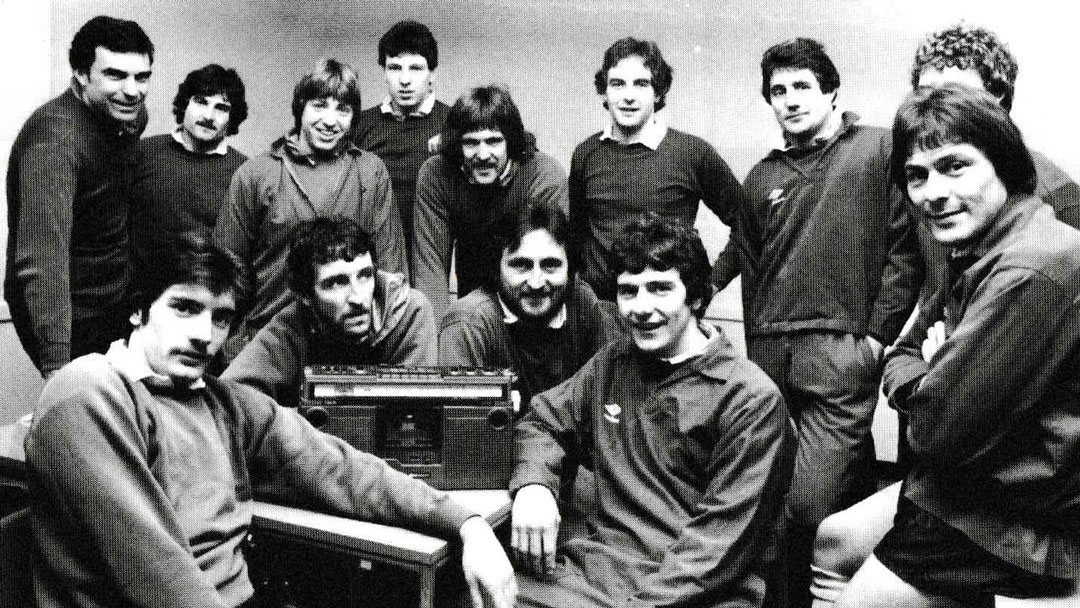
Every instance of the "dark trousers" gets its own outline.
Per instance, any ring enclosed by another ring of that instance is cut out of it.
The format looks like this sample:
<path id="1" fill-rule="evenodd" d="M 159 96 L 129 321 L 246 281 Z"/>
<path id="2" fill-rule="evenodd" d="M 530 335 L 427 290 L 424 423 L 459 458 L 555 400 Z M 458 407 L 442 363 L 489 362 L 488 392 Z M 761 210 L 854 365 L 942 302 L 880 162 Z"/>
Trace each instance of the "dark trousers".
<path id="1" fill-rule="evenodd" d="M 105 353 L 112 341 L 127 338 L 133 327 L 130 322 L 130 311 L 128 305 L 116 305 L 102 310 L 90 318 L 73 319 L 71 323 L 70 344 L 70 359 L 72 360 L 89 353 Z M 17 306 L 12 306 L 10 310 L 14 329 L 24 349 L 35 366 L 44 373 L 39 354 L 41 346 L 32 328 L 31 320 L 24 310 L 20 310 Z"/>
<path id="2" fill-rule="evenodd" d="M 809 605 L 810 567 L 814 537 L 817 527 L 825 517 L 849 506 L 874 492 L 875 486 L 873 475 L 874 449 L 871 427 L 879 390 L 881 363 L 865 337 L 853 334 L 815 331 L 752 337 L 748 340 L 749 358 L 759 365 L 780 388 L 797 431 L 798 444 L 792 481 L 785 503 L 786 549 L 775 569 L 782 580 L 772 581 L 770 592 L 782 599 L 774 604 L 797 608 Z"/>

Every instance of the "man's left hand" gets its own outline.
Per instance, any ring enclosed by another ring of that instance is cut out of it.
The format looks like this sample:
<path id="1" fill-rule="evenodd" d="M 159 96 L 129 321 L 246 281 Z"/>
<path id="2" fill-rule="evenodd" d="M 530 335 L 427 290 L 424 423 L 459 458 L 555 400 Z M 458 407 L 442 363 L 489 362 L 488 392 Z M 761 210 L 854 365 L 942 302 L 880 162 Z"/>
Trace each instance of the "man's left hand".
<path id="1" fill-rule="evenodd" d="M 516 602 L 517 586 L 513 568 L 489 525 L 479 516 L 468 519 L 462 526 L 460 532 L 463 543 L 462 558 L 462 566 L 474 608 L 482 608 L 486 605 L 496 608 L 513 608 Z"/>

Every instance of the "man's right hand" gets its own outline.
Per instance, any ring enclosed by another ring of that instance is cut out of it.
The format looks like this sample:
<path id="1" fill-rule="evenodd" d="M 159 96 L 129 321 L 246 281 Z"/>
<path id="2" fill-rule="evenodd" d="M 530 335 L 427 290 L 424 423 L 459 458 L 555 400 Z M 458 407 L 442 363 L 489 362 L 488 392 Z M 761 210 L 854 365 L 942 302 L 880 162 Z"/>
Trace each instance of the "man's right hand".
<path id="1" fill-rule="evenodd" d="M 547 487 L 539 484 L 532 484 L 519 489 L 516 494 L 512 509 L 511 552 L 516 562 L 539 574 L 545 574 L 554 569 L 558 529 L 561 519 L 555 497 Z"/>

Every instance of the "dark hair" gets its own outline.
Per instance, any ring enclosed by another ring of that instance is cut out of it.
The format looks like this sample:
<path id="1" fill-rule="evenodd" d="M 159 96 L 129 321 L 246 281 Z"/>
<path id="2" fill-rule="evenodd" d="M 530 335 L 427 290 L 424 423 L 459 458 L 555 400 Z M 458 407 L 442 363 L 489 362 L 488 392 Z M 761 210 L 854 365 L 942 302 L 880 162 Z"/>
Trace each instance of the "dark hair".
<path id="1" fill-rule="evenodd" d="M 557 205 L 546 202 L 530 202 L 517 211 L 504 214 L 495 225 L 492 236 L 495 247 L 496 255 L 493 259 L 493 267 L 486 272 L 485 286 L 494 293 L 498 292 L 501 278 L 500 261 L 502 253 L 515 251 L 519 248 L 524 237 L 535 230 L 545 230 L 550 234 L 555 242 L 564 248 L 568 263 L 568 274 L 571 286 L 578 267 L 577 249 L 574 245 L 569 221 L 565 213 Z"/>
<path id="2" fill-rule="evenodd" d="M 171 286 L 181 284 L 194 284 L 204 286 L 216 296 L 235 289 L 236 268 L 230 256 L 214 242 L 208 228 L 201 228 L 174 235 L 172 246 L 163 248 L 153 259 L 141 259 L 137 261 L 133 281 L 132 311 L 140 313 L 144 323 L 153 303 Z"/>
<path id="3" fill-rule="evenodd" d="M 94 61 L 97 47 L 103 47 L 115 53 L 136 53 L 146 55 L 152 65 L 154 56 L 154 46 L 144 31 L 136 22 L 105 16 L 96 16 L 85 23 L 74 35 L 68 54 L 70 67 L 77 72 L 88 72 Z"/>
<path id="4" fill-rule="evenodd" d="M 932 149 L 951 144 L 969 144 L 980 150 L 988 159 L 1010 195 L 1033 194 L 1037 180 L 1034 164 L 1020 131 L 1007 112 L 989 92 L 958 84 L 949 84 L 942 87 L 920 87 L 908 95 L 898 109 L 892 129 L 893 147 L 890 171 L 891 179 L 905 192 L 907 187 L 905 164 L 915 149 Z"/>
<path id="5" fill-rule="evenodd" d="M 626 37 L 615 42 L 605 51 L 602 65 L 593 78 L 597 94 L 604 95 L 608 87 L 608 71 L 622 60 L 631 56 L 637 56 L 641 58 L 644 64 L 652 73 L 651 82 L 655 96 L 654 110 L 662 110 L 666 104 L 666 95 L 669 91 L 673 80 L 673 69 L 664 59 L 658 46 L 654 41 L 637 39 L 632 37 Z"/>
<path id="6" fill-rule="evenodd" d="M 378 45 L 378 63 L 381 67 L 385 67 L 387 57 L 394 57 L 404 53 L 410 53 L 422 56 L 426 59 L 429 70 L 435 71 L 438 64 L 438 47 L 437 42 L 428 27 L 421 23 L 411 20 L 403 20 L 392 26 L 380 39 Z"/>
<path id="7" fill-rule="evenodd" d="M 777 44 L 769 48 L 763 55 L 761 62 L 762 83 L 761 92 L 764 98 L 771 103 L 771 78 L 774 71 L 783 69 L 792 70 L 808 69 L 816 76 L 820 90 L 825 94 L 831 93 L 840 87 L 840 77 L 834 64 L 826 53 L 822 44 L 815 40 L 800 37 Z"/>
<path id="8" fill-rule="evenodd" d="M 521 116 L 508 90 L 504 85 L 493 84 L 473 88 L 459 98 L 449 111 L 443 127 L 441 139 L 441 152 L 450 167 L 458 167 L 464 163 L 461 140 L 465 133 L 488 129 L 500 131 L 507 143 L 507 152 L 510 159 L 521 162 L 530 152 Z"/>
<path id="9" fill-rule="evenodd" d="M 312 71 L 304 75 L 295 86 L 292 103 L 292 111 L 294 119 L 294 130 L 299 130 L 302 113 L 308 101 L 330 97 L 350 106 L 354 113 L 354 118 L 350 126 L 350 132 L 355 130 L 357 123 L 355 116 L 362 110 L 360 88 L 358 75 L 354 68 L 349 64 L 333 58 L 321 59 Z"/>
<path id="10" fill-rule="evenodd" d="M 663 218 L 649 211 L 633 220 L 612 245 L 612 268 L 614 276 L 626 272 L 634 274 L 640 273 L 649 268 L 662 272 L 673 268 L 677 270 L 687 292 L 687 304 L 698 319 L 703 316 L 713 295 L 710 267 L 706 251 L 695 228 L 677 220 Z"/>
<path id="11" fill-rule="evenodd" d="M 301 223 L 295 230 L 291 239 L 290 250 L 287 257 L 288 279 L 290 289 L 299 296 L 310 297 L 314 294 L 314 287 L 317 267 L 335 260 L 343 260 L 350 261 L 366 253 L 371 255 L 373 265 L 377 267 L 376 255 L 370 235 L 353 220 L 343 217 L 330 218 L 320 217 Z"/>
<path id="12" fill-rule="evenodd" d="M 239 126 L 248 116 L 248 106 L 246 102 L 244 85 L 235 69 L 227 69 L 217 64 L 210 64 L 189 73 L 181 84 L 173 101 L 173 113 L 178 124 L 182 124 L 190 98 L 196 95 L 210 96 L 219 94 L 225 96 L 231 107 L 227 134 L 232 135 L 238 134 Z"/>
<path id="13" fill-rule="evenodd" d="M 1011 110 L 1014 93 L 1014 88 L 1019 66 L 1007 47 L 992 31 L 976 27 L 969 27 L 961 23 L 945 29 L 931 33 L 916 51 L 911 74 L 912 88 L 920 86 L 921 73 L 928 67 L 942 70 L 950 66 L 962 70 L 975 69 L 981 77 L 985 89 L 995 97 L 1000 99 L 1000 103 L 1007 111 Z"/>

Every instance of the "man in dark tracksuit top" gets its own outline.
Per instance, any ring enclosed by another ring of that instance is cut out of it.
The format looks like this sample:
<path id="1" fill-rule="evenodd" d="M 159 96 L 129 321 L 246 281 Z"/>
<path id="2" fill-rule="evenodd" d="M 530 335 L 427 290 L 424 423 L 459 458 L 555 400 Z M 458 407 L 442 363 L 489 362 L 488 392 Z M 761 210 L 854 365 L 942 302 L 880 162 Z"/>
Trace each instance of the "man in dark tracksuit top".
<path id="1" fill-rule="evenodd" d="M 113 340 L 123 337 L 128 329 L 126 299 L 130 275 L 129 216 L 138 138 L 147 124 L 144 101 L 148 91 L 154 46 L 137 23 L 101 16 L 89 20 L 75 35 L 68 55 L 73 72 L 70 89 L 37 109 L 24 124 L 12 147 L 7 175 L 8 237 L 4 292 L 19 340 L 37 369 L 46 377 L 74 358 L 90 352 L 104 352 Z"/>
<path id="2" fill-rule="evenodd" d="M 1055 219 L 1052 209 L 1035 196 L 1036 170 L 1019 130 L 992 96 L 970 87 L 953 84 L 939 89 L 917 89 L 899 108 L 895 122 L 893 174 L 934 238 L 948 250 L 948 285 L 942 307 L 924 310 L 887 360 L 885 388 L 892 404 L 909 414 L 913 468 L 905 479 L 893 524 L 836 602 L 842 607 L 914 606 L 994 606 L 994 594 L 1016 597 L 1058 597 L 1061 606 L 1075 606 L 1080 597 L 1080 469 L 1080 286 L 1080 232 Z"/>
<path id="3" fill-rule="evenodd" d="M 511 547 L 519 566 L 519 605 L 566 607 L 720 606 L 746 608 L 761 606 L 765 590 L 762 556 L 780 508 L 790 469 L 791 434 L 782 399 L 774 383 L 756 365 L 738 355 L 723 334 L 700 320 L 712 294 L 709 263 L 696 231 L 680 222 L 653 216 L 631 224 L 615 246 L 613 260 L 618 282 L 618 309 L 629 325 L 630 336 L 606 346 L 569 380 L 533 398 L 531 410 L 516 428 L 517 460 L 510 488 L 514 494 Z M 586 514 L 585 531 L 556 542 L 561 512 L 556 502 L 561 475 L 574 472 L 580 463 L 595 472 L 595 508 Z"/>
<path id="4" fill-rule="evenodd" d="M 381 38 L 378 45 L 378 61 L 387 83 L 388 95 L 381 104 L 362 111 L 357 118 L 355 142 L 361 149 L 373 152 L 383 160 L 389 172 L 393 188 L 393 197 L 400 213 L 407 252 L 411 251 L 413 240 L 413 211 L 417 176 L 421 166 L 437 149 L 438 137 L 450 108 L 436 99 L 433 90 L 438 58 L 437 42 L 427 27 L 415 21 L 404 20 L 391 27 Z"/>
<path id="5" fill-rule="evenodd" d="M 672 70 L 653 41 L 625 38 L 615 42 L 605 52 L 602 66 L 595 76 L 595 87 L 611 120 L 603 131 L 591 136 L 577 146 L 572 157 L 569 181 L 570 217 L 576 232 L 575 240 L 582 249 L 582 276 L 602 300 L 614 300 L 614 275 L 610 268 L 611 246 L 630 222 L 643 212 L 653 212 L 663 217 L 676 219 L 693 226 L 701 202 L 726 225 L 731 226 L 738 208 L 744 204 L 742 189 L 729 167 L 712 146 L 701 138 L 668 127 L 663 117 L 655 113 L 665 107 L 666 95 L 672 84 Z M 732 267 L 735 259 L 730 253 L 719 258 L 717 271 L 737 273 Z"/>
<path id="6" fill-rule="evenodd" d="M 819 42 L 800 38 L 773 46 L 762 58 L 762 94 L 773 108 L 788 146 L 771 152 L 749 172 L 744 185 L 750 203 L 742 209 L 738 226 L 747 248 L 742 252 L 743 298 L 749 357 L 763 368 L 781 388 L 799 432 L 799 447 L 786 510 L 789 542 L 786 567 L 792 606 L 808 603 L 810 555 L 816 526 L 828 515 L 857 501 L 875 490 L 870 468 L 874 458 L 871 424 L 878 393 L 883 345 L 893 342 L 915 305 L 922 270 L 915 233 L 905 203 L 888 182 L 890 146 L 888 130 L 859 125 L 855 113 L 838 113 L 834 107 L 839 76 Z"/>
<path id="7" fill-rule="evenodd" d="M 221 376 L 251 386 L 287 407 L 298 407 L 304 366 L 317 364 L 428 366 L 436 364 L 436 331 L 430 305 L 422 293 L 408 286 L 401 275 L 380 270 L 375 257 L 373 239 L 354 222 L 345 218 L 319 218 L 300 225 L 291 242 L 288 260 L 290 288 L 297 298 L 273 317 L 240 352 Z"/>

